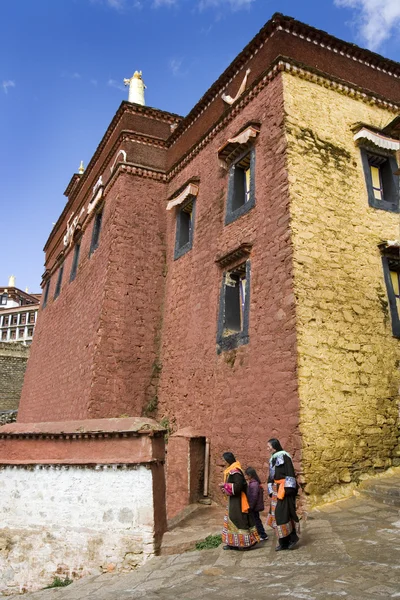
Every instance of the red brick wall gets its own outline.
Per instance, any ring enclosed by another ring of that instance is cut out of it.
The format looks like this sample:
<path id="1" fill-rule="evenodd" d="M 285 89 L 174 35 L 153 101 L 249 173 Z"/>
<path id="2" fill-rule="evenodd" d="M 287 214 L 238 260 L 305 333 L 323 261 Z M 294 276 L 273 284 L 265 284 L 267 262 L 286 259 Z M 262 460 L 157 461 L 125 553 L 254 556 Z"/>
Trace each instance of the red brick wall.
<path id="1" fill-rule="evenodd" d="M 164 292 L 164 250 L 165 212 L 162 201 L 165 196 L 165 183 L 123 174 L 118 179 L 112 190 L 114 201 L 113 221 L 110 228 L 111 245 L 105 282 L 102 311 L 98 325 L 99 342 L 95 351 L 93 375 L 88 416 L 93 417 L 118 416 L 124 414 L 131 416 L 141 415 L 146 405 L 156 393 L 155 384 L 158 373 L 156 366 L 158 359 L 158 340 L 161 324 L 161 308 Z"/>
<path id="2" fill-rule="evenodd" d="M 40 312 L 20 406 L 19 421 L 37 421 L 141 415 L 144 407 L 155 393 L 154 366 L 156 361 L 164 284 L 164 246 L 165 212 L 161 202 L 165 185 L 157 181 L 122 174 L 106 196 L 99 246 L 89 259 L 93 219 L 83 235 L 76 279 L 70 284 L 69 279 L 73 253 L 69 253 L 65 261 L 62 290 L 58 298 L 53 301 L 57 272 L 52 277 L 48 305 Z"/>
<path id="3" fill-rule="evenodd" d="M 69 282 L 73 253 L 67 255 L 64 266 L 63 283 L 59 297 L 53 301 L 58 271 L 52 275 L 47 306 L 39 310 L 37 323 L 27 368 L 18 416 L 19 422 L 44 421 L 87 418 L 89 398 L 91 393 L 93 365 L 95 350 L 100 341 L 99 332 L 99 319 L 101 314 L 108 262 L 112 243 L 111 225 L 115 208 L 109 197 L 105 204 L 99 246 L 89 259 L 89 252 L 94 218 L 82 237 L 78 272 L 74 281 Z"/>
<path id="4" fill-rule="evenodd" d="M 200 184 L 196 207 L 193 249 L 177 260 L 173 261 L 175 234 L 175 216 L 171 210 L 167 218 L 167 261 L 168 273 L 164 317 L 162 353 L 162 370 L 159 393 L 159 418 L 166 416 L 177 430 L 188 426 L 211 439 L 211 489 L 217 498 L 217 484 L 221 479 L 222 451 L 232 450 L 243 463 L 261 469 L 260 477 L 264 480 L 267 457 L 266 442 L 271 437 L 278 437 L 299 461 L 300 441 L 298 429 L 298 399 L 296 377 L 295 302 L 292 277 L 292 255 L 289 230 L 289 204 L 283 126 L 284 116 L 281 79 L 279 75 L 232 121 L 196 157 L 169 185 L 169 195 L 191 176 L 200 176 Z M 244 242 L 252 242 L 251 268 L 250 342 L 232 351 L 217 354 L 216 345 L 218 311 L 222 272 L 214 259 Z M 228 226 L 224 225 L 228 175 L 218 164 L 217 150 L 246 123 L 253 120 L 263 122 L 256 146 L 256 207 Z"/>

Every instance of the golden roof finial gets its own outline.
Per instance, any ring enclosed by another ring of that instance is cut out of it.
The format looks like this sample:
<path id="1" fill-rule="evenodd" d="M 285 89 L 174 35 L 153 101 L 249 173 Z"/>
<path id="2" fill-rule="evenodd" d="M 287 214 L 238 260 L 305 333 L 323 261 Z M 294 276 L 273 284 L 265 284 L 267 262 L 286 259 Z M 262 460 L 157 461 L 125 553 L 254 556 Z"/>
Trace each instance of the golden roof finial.
<path id="1" fill-rule="evenodd" d="M 80 164 L 78 171 L 78 172 L 81 176 L 83 174 L 85 169 L 84 166 L 83 161 L 81 161 Z"/>

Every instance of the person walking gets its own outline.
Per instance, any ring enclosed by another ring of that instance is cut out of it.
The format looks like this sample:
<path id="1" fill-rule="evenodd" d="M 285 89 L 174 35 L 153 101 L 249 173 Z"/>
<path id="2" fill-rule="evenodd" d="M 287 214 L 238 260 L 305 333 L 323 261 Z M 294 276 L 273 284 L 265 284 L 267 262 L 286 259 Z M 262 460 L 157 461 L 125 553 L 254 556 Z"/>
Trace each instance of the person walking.
<path id="1" fill-rule="evenodd" d="M 296 513 L 296 506 L 297 484 L 292 460 L 290 456 L 282 447 L 280 443 L 275 437 L 268 441 L 267 446 L 271 455 L 269 463 L 268 494 L 271 498 L 270 509 L 267 519 L 267 525 L 275 529 L 278 540 L 276 551 L 287 550 L 291 550 L 295 547 L 299 540 L 298 534 L 300 530 L 298 517 Z"/>
<path id="2" fill-rule="evenodd" d="M 248 549 L 260 541 L 260 538 L 253 517 L 249 512 L 249 505 L 246 494 L 247 488 L 246 480 L 240 463 L 236 460 L 234 455 L 230 452 L 225 452 L 222 457 L 228 466 L 224 471 L 224 482 L 220 484 L 221 491 L 227 496 L 227 506 L 222 533 L 223 550 L 244 550 Z"/>
<path id="3" fill-rule="evenodd" d="M 264 509 L 264 490 L 259 477 L 256 471 L 253 467 L 246 467 L 245 474 L 248 485 L 247 494 L 249 505 L 249 513 L 253 516 L 257 530 L 261 540 L 267 540 L 268 536 L 261 521 L 260 514 Z"/>

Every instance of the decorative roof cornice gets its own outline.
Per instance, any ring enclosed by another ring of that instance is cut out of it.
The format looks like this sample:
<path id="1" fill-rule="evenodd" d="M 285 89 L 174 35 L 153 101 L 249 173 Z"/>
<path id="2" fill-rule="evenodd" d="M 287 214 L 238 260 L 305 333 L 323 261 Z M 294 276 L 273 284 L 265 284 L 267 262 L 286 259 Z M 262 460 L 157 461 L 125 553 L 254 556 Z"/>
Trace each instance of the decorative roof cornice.
<path id="1" fill-rule="evenodd" d="M 18 422 L 5 425 L 0 428 L 0 438 L 36 439 L 40 438 L 53 439 L 81 439 L 123 437 L 129 437 L 141 435 L 157 436 L 165 434 L 165 429 L 153 419 L 137 417 L 90 419 L 52 422 L 26 423 L 22 423 Z"/>
<path id="2" fill-rule="evenodd" d="M 137 143 L 156 147 L 163 148 L 167 148 L 167 142 L 161 138 L 150 136 L 143 134 L 137 134 L 129 130 L 122 130 L 112 147 L 105 157 L 102 163 L 97 170 L 102 173 L 105 166 L 119 147 L 121 142 L 129 140 L 133 141 Z M 69 197 L 64 207 L 62 212 L 57 220 L 50 233 L 43 250 L 46 252 L 49 245 L 60 225 L 67 215 L 73 204 L 82 186 L 83 179 L 88 173 L 93 163 L 93 157 L 83 175 L 74 174 L 64 194 Z M 82 198 L 80 203 L 76 208 L 75 212 L 79 210 L 85 203 L 85 198 Z M 63 232 L 60 232 L 60 239 L 63 235 Z M 100 156 L 101 152 L 100 150 L 97 155 Z M 97 150 L 99 150 L 100 145 Z M 52 256 L 50 255 L 48 259 Z"/>
<path id="3" fill-rule="evenodd" d="M 272 64 L 240 97 L 189 151 L 171 167 L 166 176 L 168 182 L 191 161 L 237 114 L 271 82 L 282 71 L 334 90 L 339 93 L 370 104 L 374 104 L 394 112 L 400 112 L 400 104 L 392 103 L 383 97 L 357 86 L 351 86 L 347 82 L 287 57 L 278 57 Z"/>
<path id="4" fill-rule="evenodd" d="M 400 64 L 373 52 L 335 37 L 324 31 L 315 28 L 280 13 L 275 13 L 254 38 L 249 43 L 202 97 L 189 113 L 180 123 L 168 140 L 171 145 L 195 122 L 214 100 L 224 92 L 226 88 L 239 73 L 246 63 L 253 58 L 263 46 L 265 42 L 277 32 L 282 31 L 332 52 L 338 54 L 396 78 L 400 78 Z"/>

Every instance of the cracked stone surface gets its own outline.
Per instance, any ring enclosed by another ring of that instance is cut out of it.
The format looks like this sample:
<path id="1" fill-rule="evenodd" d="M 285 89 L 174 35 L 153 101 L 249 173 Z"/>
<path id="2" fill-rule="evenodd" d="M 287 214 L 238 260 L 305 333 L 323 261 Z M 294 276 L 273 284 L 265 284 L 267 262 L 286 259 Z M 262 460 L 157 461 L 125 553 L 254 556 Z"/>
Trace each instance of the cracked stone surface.
<path id="1" fill-rule="evenodd" d="M 400 512 L 398 507 L 384 505 L 372 499 L 359 496 L 311 511 L 303 528 L 300 545 L 292 551 L 275 553 L 275 540 L 271 534 L 268 541 L 247 552 L 225 551 L 221 548 L 153 558 L 138 570 L 128 574 L 106 574 L 82 579 L 65 588 L 50 589 L 26 595 L 25 600 L 78 600 L 89 598 L 100 600 L 164 599 L 169 600 L 224 599 L 247 598 L 251 600 L 289 597 L 293 599 L 320 600 L 343 598 L 354 600 L 372 600 L 400 598 Z"/>

